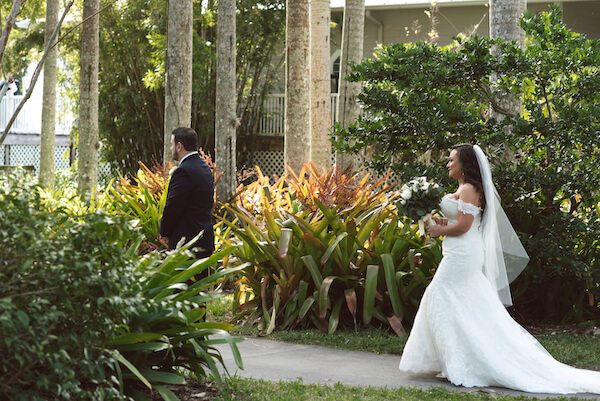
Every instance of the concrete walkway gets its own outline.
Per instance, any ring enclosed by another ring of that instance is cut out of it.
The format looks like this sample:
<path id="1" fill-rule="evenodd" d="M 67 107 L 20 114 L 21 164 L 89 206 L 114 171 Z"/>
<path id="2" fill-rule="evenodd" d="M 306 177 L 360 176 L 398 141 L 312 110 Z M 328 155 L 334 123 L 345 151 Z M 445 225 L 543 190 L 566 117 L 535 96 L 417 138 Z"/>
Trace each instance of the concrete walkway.
<path id="1" fill-rule="evenodd" d="M 248 378 L 261 379 L 273 382 L 302 380 L 306 383 L 334 384 L 339 382 L 348 385 L 396 388 L 401 387 L 414 387 L 426 389 L 432 386 L 442 386 L 453 391 L 466 392 L 478 391 L 511 395 L 521 395 L 540 398 L 560 397 L 558 395 L 526 393 L 512 390 L 497 388 L 474 389 L 455 386 L 445 380 L 429 375 L 414 375 L 400 372 L 398 366 L 400 358 L 396 356 L 372 354 L 373 353 L 338 350 L 319 346 L 292 344 L 256 338 L 249 338 L 238 344 L 245 368 L 241 371 L 235 364 L 229 345 L 225 344 L 216 346 L 222 354 L 226 366 L 230 374 Z M 586 394 L 568 395 L 572 398 L 600 400 L 600 395 Z"/>

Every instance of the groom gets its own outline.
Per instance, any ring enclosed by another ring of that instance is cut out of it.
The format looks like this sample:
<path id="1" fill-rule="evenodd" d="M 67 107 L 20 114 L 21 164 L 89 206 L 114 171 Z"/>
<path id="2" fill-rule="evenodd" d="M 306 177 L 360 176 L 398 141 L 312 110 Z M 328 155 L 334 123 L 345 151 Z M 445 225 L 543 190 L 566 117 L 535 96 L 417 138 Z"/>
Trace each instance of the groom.
<path id="1" fill-rule="evenodd" d="M 212 211 L 214 199 L 214 179 L 211 171 L 207 164 L 198 154 L 198 135 L 192 128 L 180 127 L 173 131 L 171 137 L 171 150 L 173 160 L 179 161 L 179 165 L 172 174 L 169 184 L 166 202 L 161 222 L 160 235 L 168 240 L 169 250 L 175 249 L 179 241 L 189 242 L 201 232 L 203 233 L 194 245 L 195 254 L 198 259 L 208 257 L 214 252 L 214 237 L 212 221 Z"/>

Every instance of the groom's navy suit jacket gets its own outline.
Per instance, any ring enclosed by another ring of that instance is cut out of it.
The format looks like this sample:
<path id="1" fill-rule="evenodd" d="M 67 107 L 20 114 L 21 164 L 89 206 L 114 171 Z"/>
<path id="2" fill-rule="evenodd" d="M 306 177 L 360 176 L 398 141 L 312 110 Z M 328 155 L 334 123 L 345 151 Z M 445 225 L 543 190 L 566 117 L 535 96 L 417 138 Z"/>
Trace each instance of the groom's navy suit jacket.
<path id="1" fill-rule="evenodd" d="M 183 160 L 173 173 L 169 182 L 167 198 L 161 222 L 160 235 L 169 238 L 169 249 L 174 249 L 179 241 L 185 237 L 185 243 L 193 239 L 199 232 L 203 231 L 203 235 L 193 246 L 203 248 L 195 253 L 198 258 L 210 256 L 214 250 L 214 237 L 212 221 L 212 211 L 214 199 L 214 181 L 212 173 L 205 161 L 197 154 L 192 154 Z"/>

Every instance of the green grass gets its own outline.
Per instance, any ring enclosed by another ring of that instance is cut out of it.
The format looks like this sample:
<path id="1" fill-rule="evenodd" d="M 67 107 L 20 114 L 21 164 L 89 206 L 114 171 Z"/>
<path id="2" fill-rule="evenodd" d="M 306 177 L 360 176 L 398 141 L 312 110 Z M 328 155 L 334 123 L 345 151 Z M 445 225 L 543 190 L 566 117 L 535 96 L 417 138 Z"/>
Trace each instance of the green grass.
<path id="1" fill-rule="evenodd" d="M 413 388 L 400 388 L 396 389 L 348 386 L 337 383 L 331 386 L 318 384 L 307 384 L 300 381 L 274 383 L 267 381 L 234 377 L 226 380 L 231 400 L 259 401 L 257 400 L 282 401 L 330 400 L 339 401 L 350 400 L 361 401 L 365 400 L 374 401 L 394 400 L 413 401 L 437 401 L 441 400 L 454 401 L 514 401 L 539 400 L 537 398 L 522 396 L 508 396 L 493 392 L 485 392 L 476 390 L 463 392 L 450 391 L 441 387 L 434 387 L 424 390 Z M 546 398 L 545 401 L 555 401 L 582 400 L 574 397 L 561 397 L 557 398 Z M 215 400 L 224 400 L 224 397 L 219 397 Z"/>
<path id="2" fill-rule="evenodd" d="M 207 321 L 217 321 L 219 322 L 226 321 L 231 318 L 232 312 L 233 294 L 228 294 L 217 300 L 207 303 Z"/>
<path id="3" fill-rule="evenodd" d="M 337 349 L 341 349 L 353 351 L 363 351 L 378 354 L 384 354 L 401 355 L 407 338 L 400 338 L 384 329 L 370 328 L 357 331 L 349 330 L 339 330 L 332 334 L 321 333 L 315 330 L 297 331 L 277 331 L 272 333 L 268 338 L 273 340 L 300 344 L 315 345 L 319 345 Z"/>
<path id="4" fill-rule="evenodd" d="M 576 335 L 562 334 L 537 336 L 538 340 L 554 358 L 562 362 L 578 368 L 582 368 L 600 371 L 600 338 L 589 335 Z"/>

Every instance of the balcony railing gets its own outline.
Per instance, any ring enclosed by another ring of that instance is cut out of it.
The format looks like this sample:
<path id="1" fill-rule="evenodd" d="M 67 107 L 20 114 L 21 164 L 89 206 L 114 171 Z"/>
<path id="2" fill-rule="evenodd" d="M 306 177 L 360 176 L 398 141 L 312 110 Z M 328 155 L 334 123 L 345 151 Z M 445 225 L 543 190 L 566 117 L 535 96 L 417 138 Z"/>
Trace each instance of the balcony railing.
<path id="1" fill-rule="evenodd" d="M 284 118 L 285 94 L 271 94 L 266 97 L 264 108 L 263 115 L 259 125 L 259 134 L 264 135 L 284 135 Z M 337 114 L 337 105 L 338 93 L 331 93 L 331 116 L 332 126 L 335 121 Z"/>
<path id="2" fill-rule="evenodd" d="M 42 108 L 43 102 L 41 97 L 31 97 L 24 105 L 9 131 L 15 134 L 41 134 L 41 124 Z M 0 104 L 0 130 L 4 131 L 7 124 L 22 100 L 24 96 L 20 95 L 15 96 L 5 95 Z M 56 135 L 69 135 L 74 119 L 72 115 L 63 103 L 58 102 L 56 130 Z"/>

